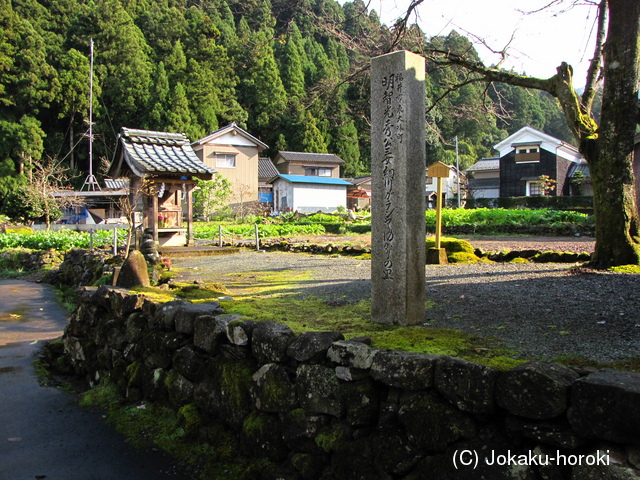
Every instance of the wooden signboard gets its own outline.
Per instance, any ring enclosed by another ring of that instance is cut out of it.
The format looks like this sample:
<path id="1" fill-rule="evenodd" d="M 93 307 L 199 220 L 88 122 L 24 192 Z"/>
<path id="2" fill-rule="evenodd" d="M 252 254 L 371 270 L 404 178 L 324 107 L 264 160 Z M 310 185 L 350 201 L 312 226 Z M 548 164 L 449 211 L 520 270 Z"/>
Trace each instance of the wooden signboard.
<path id="1" fill-rule="evenodd" d="M 451 169 L 450 167 L 442 162 L 439 161 L 427 167 L 427 176 L 434 178 L 445 178 L 449 177 Z"/>
<path id="2" fill-rule="evenodd" d="M 436 219 L 436 230 L 435 247 L 432 252 L 427 252 L 427 263 L 432 263 L 439 264 L 446 263 L 446 252 L 441 247 L 442 215 L 442 194 L 442 178 L 448 178 L 450 174 L 450 167 L 442 162 L 438 161 L 428 167 L 427 175 L 432 178 L 437 178 L 437 196 Z"/>

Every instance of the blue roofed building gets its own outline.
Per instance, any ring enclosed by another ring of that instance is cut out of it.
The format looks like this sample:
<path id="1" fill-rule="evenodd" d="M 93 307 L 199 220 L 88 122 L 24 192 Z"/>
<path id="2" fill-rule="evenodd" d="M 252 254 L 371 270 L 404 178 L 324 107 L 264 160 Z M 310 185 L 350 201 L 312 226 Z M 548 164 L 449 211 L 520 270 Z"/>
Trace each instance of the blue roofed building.
<path id="1" fill-rule="evenodd" d="M 284 213 L 289 212 L 312 213 L 320 211 L 325 212 L 333 212 L 339 207 L 347 207 L 347 187 L 353 184 L 340 178 L 316 176 L 280 174 L 269 181 L 273 185 L 274 203 L 274 210 Z"/>

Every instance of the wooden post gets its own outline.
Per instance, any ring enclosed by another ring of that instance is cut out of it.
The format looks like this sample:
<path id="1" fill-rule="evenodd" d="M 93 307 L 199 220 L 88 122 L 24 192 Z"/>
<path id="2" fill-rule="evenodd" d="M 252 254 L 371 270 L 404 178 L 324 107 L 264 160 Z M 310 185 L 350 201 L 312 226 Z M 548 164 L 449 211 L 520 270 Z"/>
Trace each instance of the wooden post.
<path id="1" fill-rule="evenodd" d="M 436 231 L 435 233 L 436 237 L 436 241 L 435 248 L 440 250 L 441 246 L 442 217 L 442 177 L 437 177 L 437 191 L 436 214 Z"/>
<path id="2" fill-rule="evenodd" d="M 259 229 L 258 224 L 255 224 L 255 237 L 256 247 L 256 251 L 258 251 L 260 250 L 259 239 Z"/>
<path id="3" fill-rule="evenodd" d="M 152 228 L 152 232 L 154 241 L 158 242 L 159 238 L 158 233 L 158 219 L 159 211 L 157 191 L 156 193 L 154 188 L 152 190 L 152 210 L 151 214 L 152 218 L 150 220 L 150 225 Z"/>
<path id="4" fill-rule="evenodd" d="M 450 168 L 442 162 L 436 162 L 428 167 L 428 176 L 432 178 L 437 178 L 437 189 L 436 193 L 437 197 L 436 208 L 436 221 L 435 244 L 435 248 L 432 248 L 427 251 L 426 264 L 448 264 L 446 250 L 441 247 L 442 219 L 443 197 L 442 178 L 449 178 Z"/>
<path id="5" fill-rule="evenodd" d="M 188 185 L 186 188 L 187 215 L 187 246 L 191 246 L 195 245 L 195 240 L 193 234 L 193 216 L 192 193 L 193 185 Z"/>
<path id="6" fill-rule="evenodd" d="M 222 232 L 222 228 L 219 224 L 219 230 L 218 234 L 219 238 L 219 247 L 221 247 L 223 246 L 223 242 L 222 237 L 223 236 Z"/>

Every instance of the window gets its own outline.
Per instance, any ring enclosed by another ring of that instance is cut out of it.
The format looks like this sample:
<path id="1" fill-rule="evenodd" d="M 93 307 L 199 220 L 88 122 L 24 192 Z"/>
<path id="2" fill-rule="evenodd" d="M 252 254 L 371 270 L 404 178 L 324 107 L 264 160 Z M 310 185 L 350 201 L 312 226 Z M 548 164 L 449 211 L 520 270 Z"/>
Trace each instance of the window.
<path id="1" fill-rule="evenodd" d="M 332 173 L 332 168 L 314 167 L 305 167 L 305 176 L 310 176 L 331 177 Z"/>
<path id="2" fill-rule="evenodd" d="M 539 146 L 535 145 L 524 145 L 516 147 L 516 151 L 515 158 L 516 163 L 534 163 L 540 161 L 540 150 Z"/>
<path id="3" fill-rule="evenodd" d="M 232 154 L 215 154 L 215 164 L 216 168 L 236 168 L 236 156 Z"/>
<path id="4" fill-rule="evenodd" d="M 535 181 L 528 181 L 526 185 L 526 196 L 543 196 L 544 194 L 543 186 L 541 182 Z"/>
<path id="5" fill-rule="evenodd" d="M 532 147 L 530 148 L 518 148 L 517 152 L 518 154 L 535 153 L 539 153 L 538 147 Z"/>

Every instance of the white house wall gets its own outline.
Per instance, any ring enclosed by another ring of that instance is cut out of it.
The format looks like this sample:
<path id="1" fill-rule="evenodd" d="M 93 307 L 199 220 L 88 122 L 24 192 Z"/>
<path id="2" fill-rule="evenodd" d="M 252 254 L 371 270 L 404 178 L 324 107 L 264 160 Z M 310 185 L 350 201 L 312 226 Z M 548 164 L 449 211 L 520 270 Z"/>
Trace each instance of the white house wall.
<path id="1" fill-rule="evenodd" d="M 322 185 L 300 184 L 294 184 L 294 209 L 302 213 L 316 212 L 320 210 L 327 212 L 335 211 L 339 206 L 346 207 L 347 203 L 346 186 Z"/>
<path id="2" fill-rule="evenodd" d="M 499 157 L 503 157 L 514 150 L 513 144 L 524 144 L 529 143 L 533 144 L 540 143 L 540 148 L 557 155 L 568 160 L 576 162 L 581 158 L 581 154 L 576 149 L 556 138 L 544 133 L 529 127 L 524 127 L 493 147 L 499 151 Z"/>
<path id="3" fill-rule="evenodd" d="M 339 206 L 346 207 L 347 203 L 346 185 L 342 185 L 294 184 L 283 180 L 279 180 L 274 183 L 274 193 L 277 204 L 276 209 L 283 211 L 286 207 L 290 207 L 294 211 L 298 211 L 302 213 L 311 213 L 320 210 L 324 212 L 334 212 Z M 286 206 L 282 202 L 286 196 Z"/>
<path id="4" fill-rule="evenodd" d="M 257 145 L 249 139 L 244 136 L 239 134 L 234 134 L 232 131 L 220 136 L 210 140 L 208 143 L 214 145 L 224 145 L 243 146 L 247 146 L 254 147 Z"/>
<path id="5" fill-rule="evenodd" d="M 293 207 L 293 185 L 290 183 L 283 180 L 278 180 L 273 183 L 274 199 L 274 208 L 279 211 L 283 212 L 289 207 Z"/>

